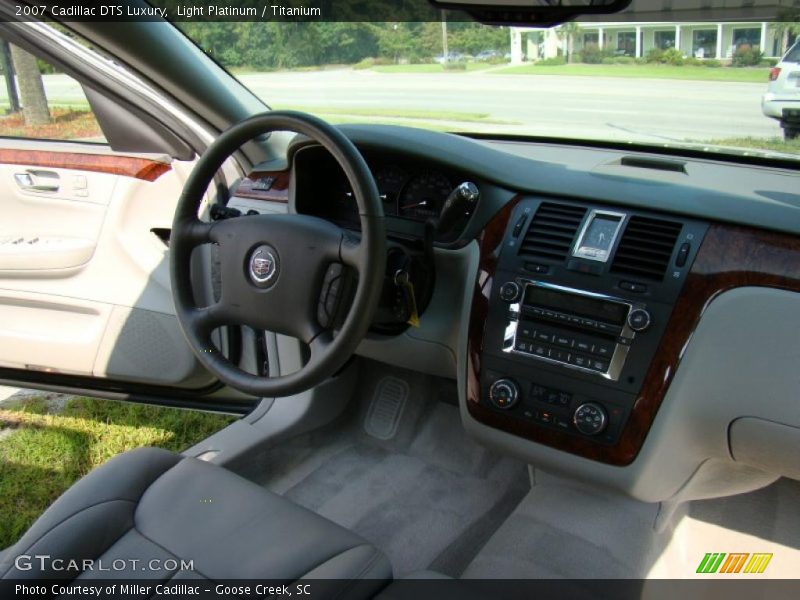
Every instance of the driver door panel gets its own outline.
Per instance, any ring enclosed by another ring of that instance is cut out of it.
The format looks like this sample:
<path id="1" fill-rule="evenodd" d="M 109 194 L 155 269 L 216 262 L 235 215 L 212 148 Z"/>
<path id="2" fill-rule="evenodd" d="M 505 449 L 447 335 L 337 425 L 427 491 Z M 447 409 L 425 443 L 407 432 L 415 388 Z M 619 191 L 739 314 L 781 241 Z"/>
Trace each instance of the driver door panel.
<path id="1" fill-rule="evenodd" d="M 170 229 L 174 208 L 190 165 L 164 157 L 119 155 L 104 146 L 36 140 L 3 140 L 0 149 L 0 272 L 0 366 L 181 388 L 205 388 L 214 382 L 213 377 L 200 367 L 185 341 L 175 318 L 168 276 L 168 248 L 163 238 L 152 231 Z"/>

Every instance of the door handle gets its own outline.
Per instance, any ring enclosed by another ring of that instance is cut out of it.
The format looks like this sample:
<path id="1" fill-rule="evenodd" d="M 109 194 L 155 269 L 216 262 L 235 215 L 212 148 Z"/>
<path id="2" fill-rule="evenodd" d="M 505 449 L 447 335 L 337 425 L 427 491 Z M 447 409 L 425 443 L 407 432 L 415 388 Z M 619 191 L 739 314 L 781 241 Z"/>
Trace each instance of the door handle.
<path id="1" fill-rule="evenodd" d="M 17 184 L 21 189 L 27 191 L 51 193 L 59 191 L 59 174 L 53 171 L 29 169 L 21 173 L 15 173 L 14 177 Z"/>

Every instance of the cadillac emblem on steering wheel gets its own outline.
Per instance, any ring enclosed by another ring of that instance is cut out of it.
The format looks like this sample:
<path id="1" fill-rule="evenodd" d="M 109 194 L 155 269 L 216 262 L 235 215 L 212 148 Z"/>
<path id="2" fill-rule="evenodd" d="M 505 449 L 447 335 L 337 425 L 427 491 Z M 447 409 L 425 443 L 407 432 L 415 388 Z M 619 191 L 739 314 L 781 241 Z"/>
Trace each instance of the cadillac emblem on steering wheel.
<path id="1" fill-rule="evenodd" d="M 249 275 L 252 283 L 258 287 L 265 288 L 271 287 L 277 279 L 280 266 L 277 253 L 272 247 L 265 245 L 261 245 L 254 250 L 250 256 L 249 263 Z"/>

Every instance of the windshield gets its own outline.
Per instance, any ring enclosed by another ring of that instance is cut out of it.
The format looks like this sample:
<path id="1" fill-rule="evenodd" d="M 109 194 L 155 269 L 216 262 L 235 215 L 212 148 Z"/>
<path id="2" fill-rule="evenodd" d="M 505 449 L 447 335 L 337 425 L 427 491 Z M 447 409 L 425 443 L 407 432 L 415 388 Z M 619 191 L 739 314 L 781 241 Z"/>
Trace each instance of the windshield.
<path id="1" fill-rule="evenodd" d="M 688 144 L 753 152 L 760 150 L 800 154 L 800 144 L 781 123 L 781 99 L 777 99 L 771 115 L 763 105 L 772 70 L 800 32 L 798 23 L 734 22 L 702 23 L 570 23 L 554 28 L 495 27 L 472 23 L 442 21 L 421 23 L 177 23 L 178 27 L 273 109 L 290 108 L 310 112 L 335 123 L 388 123 L 447 131 L 604 140 L 678 146 Z M 800 78 L 794 78 L 774 93 L 800 101 Z"/>

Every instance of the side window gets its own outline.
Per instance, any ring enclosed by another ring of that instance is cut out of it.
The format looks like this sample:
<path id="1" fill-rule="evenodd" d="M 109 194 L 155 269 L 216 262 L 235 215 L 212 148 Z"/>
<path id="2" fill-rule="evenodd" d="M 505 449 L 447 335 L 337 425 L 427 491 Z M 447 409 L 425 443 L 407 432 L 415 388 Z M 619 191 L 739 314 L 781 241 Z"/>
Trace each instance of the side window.
<path id="1" fill-rule="evenodd" d="M 32 54 L 0 38 L 0 68 L 3 78 L 0 88 L 0 137 L 6 137 L 47 140 L 63 140 L 104 144 L 106 141 L 79 82 Z"/>

